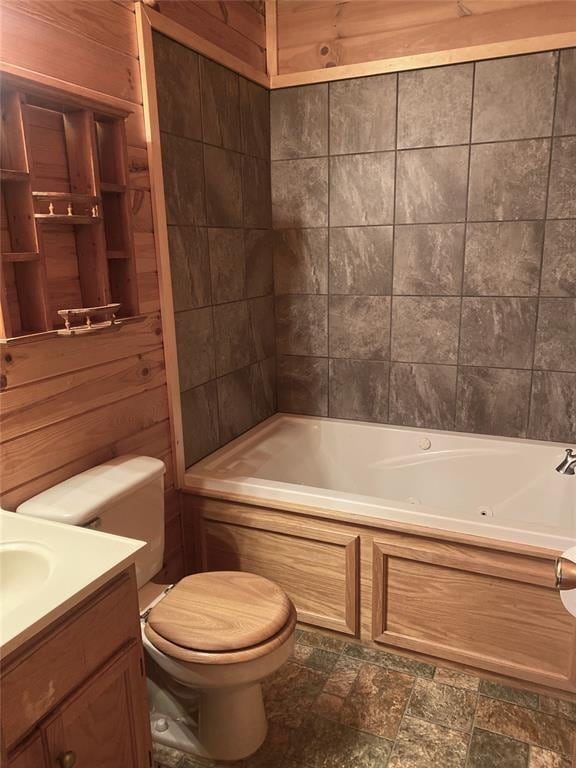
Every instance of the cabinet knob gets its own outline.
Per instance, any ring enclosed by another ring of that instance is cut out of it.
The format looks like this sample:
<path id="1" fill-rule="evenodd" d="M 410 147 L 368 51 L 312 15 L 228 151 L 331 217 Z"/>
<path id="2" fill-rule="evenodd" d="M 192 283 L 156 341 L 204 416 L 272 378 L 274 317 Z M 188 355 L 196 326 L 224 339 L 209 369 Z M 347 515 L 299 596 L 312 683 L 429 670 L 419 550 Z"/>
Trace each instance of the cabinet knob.
<path id="1" fill-rule="evenodd" d="M 67 751 L 58 755 L 57 761 L 60 767 L 61 768 L 73 768 L 76 764 L 77 757 L 75 752 L 71 751 Z"/>

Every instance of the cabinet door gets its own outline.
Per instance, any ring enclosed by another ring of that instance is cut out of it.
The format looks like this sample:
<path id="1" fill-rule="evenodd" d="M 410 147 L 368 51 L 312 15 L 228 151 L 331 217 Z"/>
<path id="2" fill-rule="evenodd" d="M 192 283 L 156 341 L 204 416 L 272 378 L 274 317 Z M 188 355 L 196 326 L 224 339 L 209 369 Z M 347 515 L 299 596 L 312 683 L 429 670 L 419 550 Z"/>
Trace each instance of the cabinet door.
<path id="1" fill-rule="evenodd" d="M 141 659 L 141 650 L 137 643 L 132 643 L 89 679 L 76 694 L 69 697 L 42 728 L 44 732 L 51 764 L 63 768 L 120 768 L 147 768 L 151 763 L 151 750 L 149 720 L 145 681 Z"/>
<path id="2" fill-rule="evenodd" d="M 8 760 L 7 768 L 42 768 L 48 765 L 45 759 L 41 738 L 38 733 L 29 741 L 24 746 L 17 749 L 11 754 Z"/>

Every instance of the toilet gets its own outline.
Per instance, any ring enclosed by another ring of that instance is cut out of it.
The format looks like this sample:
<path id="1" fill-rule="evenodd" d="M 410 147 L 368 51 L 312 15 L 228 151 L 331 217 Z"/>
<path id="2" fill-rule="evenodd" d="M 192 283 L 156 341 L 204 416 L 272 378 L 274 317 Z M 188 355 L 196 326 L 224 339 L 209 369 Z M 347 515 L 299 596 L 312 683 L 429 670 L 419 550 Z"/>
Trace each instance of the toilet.
<path id="1" fill-rule="evenodd" d="M 249 756 L 259 748 L 266 737 L 267 725 L 262 696 L 261 681 L 275 672 L 287 661 L 293 651 L 296 614 L 293 604 L 281 588 L 271 581 L 255 574 L 233 571 L 193 574 L 172 585 L 156 584 L 152 580 L 162 568 L 164 551 L 164 463 L 158 459 L 140 456 L 121 456 L 73 477 L 24 502 L 17 509 L 18 513 L 90 528 L 145 541 L 147 545 L 136 554 L 135 562 L 141 615 L 142 638 L 146 654 L 153 737 L 155 741 L 191 753 L 218 760 L 238 760 Z"/>

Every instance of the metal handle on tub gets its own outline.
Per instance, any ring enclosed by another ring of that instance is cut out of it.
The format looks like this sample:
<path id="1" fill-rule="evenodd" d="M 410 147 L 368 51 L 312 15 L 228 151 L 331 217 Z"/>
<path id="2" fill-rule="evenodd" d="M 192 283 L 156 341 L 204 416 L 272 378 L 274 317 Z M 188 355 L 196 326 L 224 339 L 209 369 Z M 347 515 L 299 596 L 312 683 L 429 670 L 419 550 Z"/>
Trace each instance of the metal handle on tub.
<path id="1" fill-rule="evenodd" d="M 576 564 L 564 557 L 558 557 L 555 563 L 555 586 L 559 591 L 574 589 L 576 588 Z"/>

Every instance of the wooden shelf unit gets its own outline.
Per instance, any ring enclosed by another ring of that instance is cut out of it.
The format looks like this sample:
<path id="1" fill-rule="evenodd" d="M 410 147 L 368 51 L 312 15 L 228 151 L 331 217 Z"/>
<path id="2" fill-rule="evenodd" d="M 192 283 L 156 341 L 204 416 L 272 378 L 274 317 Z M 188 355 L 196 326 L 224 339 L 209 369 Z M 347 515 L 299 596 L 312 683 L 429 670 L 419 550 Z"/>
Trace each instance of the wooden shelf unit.
<path id="1" fill-rule="evenodd" d="M 119 317 L 135 316 L 139 313 L 129 191 L 125 117 L 63 101 L 58 93 L 27 92 L 25 86 L 9 86 L 1 94 L 0 181 L 1 185 L 0 336 L 8 338 L 60 329 L 63 323 L 56 310 L 121 303 Z"/>

